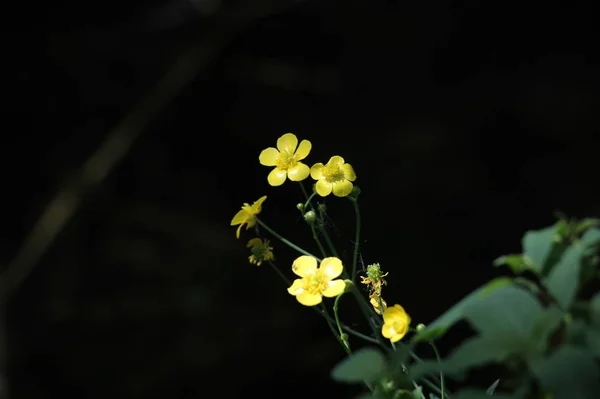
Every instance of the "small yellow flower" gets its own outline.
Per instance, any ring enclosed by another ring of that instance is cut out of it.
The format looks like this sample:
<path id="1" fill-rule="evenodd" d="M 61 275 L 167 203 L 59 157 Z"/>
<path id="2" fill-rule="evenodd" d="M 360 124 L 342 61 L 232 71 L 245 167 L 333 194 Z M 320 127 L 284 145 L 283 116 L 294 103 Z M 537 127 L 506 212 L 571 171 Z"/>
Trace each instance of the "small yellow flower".
<path id="1" fill-rule="evenodd" d="M 259 156 L 259 163 L 265 166 L 276 166 L 269 174 L 267 179 L 270 186 L 281 186 L 288 178 L 292 181 L 301 181 L 307 178 L 310 172 L 310 168 L 305 164 L 300 161 L 307 157 L 312 147 L 311 142 L 307 140 L 302 140 L 298 146 L 298 138 L 293 133 L 286 133 L 277 140 L 277 148 L 270 147 L 262 151 Z"/>
<path id="2" fill-rule="evenodd" d="M 392 307 L 388 307 L 383 314 L 384 323 L 381 331 L 382 335 L 393 343 L 394 343 L 402 339 L 408 331 L 411 320 L 410 316 L 407 314 L 402 306 L 397 304 Z"/>
<path id="3" fill-rule="evenodd" d="M 351 165 L 345 162 L 341 156 L 332 156 L 326 165 L 319 163 L 314 164 L 310 171 L 311 177 L 317 181 L 315 187 L 317 193 L 324 197 L 333 192 L 334 196 L 343 197 L 348 195 L 352 192 L 353 188 L 352 182 L 357 178 Z"/>
<path id="4" fill-rule="evenodd" d="M 254 238 L 248 241 L 247 247 L 251 249 L 252 254 L 249 258 L 250 263 L 259 266 L 265 261 L 274 260 L 273 249 L 270 245 L 270 241 L 266 239 L 262 240 L 259 238 Z"/>
<path id="5" fill-rule="evenodd" d="M 260 213 L 262 208 L 262 203 L 266 200 L 267 196 L 263 196 L 251 205 L 244 203 L 241 210 L 236 213 L 232 220 L 230 224 L 232 226 L 239 225 L 239 226 L 236 232 L 236 237 L 239 239 L 241 229 L 245 224 L 247 229 L 253 227 L 256 223 L 256 215 Z"/>
<path id="6" fill-rule="evenodd" d="M 385 301 L 381 297 L 375 296 L 371 296 L 370 299 L 370 303 L 373 307 L 375 311 L 377 314 L 381 314 L 380 304 L 380 300 L 384 311 L 387 309 L 387 305 Z"/>
<path id="7" fill-rule="evenodd" d="M 295 296 L 299 303 L 306 306 L 313 306 L 322 302 L 322 296 L 329 297 L 335 297 L 340 294 L 345 290 L 345 282 L 341 279 L 335 279 L 343 272 L 343 266 L 341 260 L 335 257 L 328 257 L 323 259 L 318 268 L 316 258 L 309 256 L 300 256 L 293 262 L 292 271 L 301 278 L 295 280 L 288 290 L 291 295 Z"/>

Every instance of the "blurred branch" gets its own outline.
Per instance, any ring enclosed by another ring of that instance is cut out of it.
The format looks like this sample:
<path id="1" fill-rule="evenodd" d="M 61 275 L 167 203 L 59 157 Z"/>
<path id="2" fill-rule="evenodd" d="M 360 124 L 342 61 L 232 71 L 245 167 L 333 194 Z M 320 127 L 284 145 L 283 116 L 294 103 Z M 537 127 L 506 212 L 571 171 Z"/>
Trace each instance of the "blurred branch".
<path id="1" fill-rule="evenodd" d="M 216 15 L 215 28 L 179 58 L 159 82 L 131 109 L 114 129 L 108 132 L 106 139 L 79 171 L 58 193 L 48 204 L 24 241 L 14 258 L 0 276 L 0 399 L 9 398 L 7 371 L 8 345 L 6 341 L 6 317 L 7 303 L 11 295 L 16 292 L 31 273 L 38 262 L 51 246 L 65 226 L 77 212 L 85 195 L 92 188 L 100 184 L 127 154 L 135 141 L 142 133 L 155 116 L 163 109 L 203 70 L 207 68 L 225 46 L 229 44 L 236 34 L 256 20 L 282 10 L 293 3 L 285 1 L 269 0 L 247 1 L 222 11 Z"/>
<path id="2" fill-rule="evenodd" d="M 164 108 L 195 78 L 198 73 L 209 66 L 223 48 L 228 45 L 238 32 L 256 20 L 281 10 L 294 3 L 266 0 L 262 1 L 249 1 L 222 11 L 216 16 L 217 22 L 214 29 L 179 58 L 161 80 L 131 109 L 117 126 L 107 134 L 106 139 L 71 181 L 67 182 L 45 209 L 24 241 L 16 256 L 0 276 L 0 298 L 6 299 L 20 287 L 70 219 L 75 215 L 85 194 L 92 188 L 100 184 L 105 178 L 126 155 L 135 141 L 154 117 Z"/>
<path id="3" fill-rule="evenodd" d="M 246 81 L 296 91 L 304 91 L 319 94 L 335 94 L 340 91 L 341 79 L 339 71 L 331 67 L 317 67 L 309 65 L 302 65 L 271 58 L 252 58 L 248 56 L 241 56 L 231 60 L 227 69 L 228 77 L 237 80 Z"/>

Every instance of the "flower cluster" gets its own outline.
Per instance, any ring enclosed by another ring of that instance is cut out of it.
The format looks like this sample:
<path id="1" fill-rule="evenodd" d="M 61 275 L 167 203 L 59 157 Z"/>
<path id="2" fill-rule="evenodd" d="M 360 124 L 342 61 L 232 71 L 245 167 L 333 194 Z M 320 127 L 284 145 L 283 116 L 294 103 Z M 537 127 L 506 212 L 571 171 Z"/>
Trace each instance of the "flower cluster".
<path id="1" fill-rule="evenodd" d="M 309 154 L 312 148 L 311 142 L 303 139 L 298 146 L 298 138 L 293 133 L 286 133 L 277 140 L 277 148 L 270 147 L 262 151 L 259 156 L 259 161 L 263 166 L 275 167 L 266 178 L 270 186 L 280 186 L 288 179 L 297 182 L 304 180 L 310 175 L 316 181 L 315 190 L 320 196 L 325 197 L 332 193 L 336 196 L 341 197 L 348 196 L 352 191 L 356 175 L 351 165 L 345 162 L 344 158 L 336 155 L 331 157 L 327 164 L 316 163 L 310 168 L 302 162 Z"/>
<path id="2" fill-rule="evenodd" d="M 286 289 L 300 304 L 310 307 L 318 305 L 324 306 L 323 298 L 336 298 L 334 309 L 335 313 L 335 322 L 339 330 L 336 334 L 339 341 L 349 350 L 348 341 L 338 318 L 337 309 L 339 297 L 346 292 L 351 292 L 362 302 L 361 309 L 369 309 L 367 303 L 371 304 L 374 310 L 382 319 L 380 334 L 394 343 L 403 338 L 408 331 L 411 319 L 400 305 L 388 306 L 381 296 L 387 274 L 382 272 L 379 264 L 373 264 L 368 266 L 361 282 L 368 286 L 368 303 L 364 298 L 354 283 L 357 247 L 355 247 L 352 273 L 347 273 L 341 260 L 336 254 L 324 226 L 325 204 L 321 203 L 314 205 L 310 202 L 315 193 L 324 198 L 332 194 L 336 197 L 348 197 L 354 190 L 359 191 L 354 185 L 356 177 L 353 167 L 338 155 L 332 155 L 327 163 L 316 162 L 310 167 L 304 162 L 312 150 L 312 143 L 307 140 L 299 141 L 293 133 L 286 133 L 277 140 L 276 147 L 270 147 L 263 150 L 258 157 L 261 164 L 272 168 L 267 176 L 267 182 L 274 187 L 283 185 L 287 180 L 301 183 L 310 176 L 314 181 L 312 185 L 313 193 L 309 196 L 303 187 L 306 202 L 299 203 L 298 208 L 312 230 L 313 236 L 323 256 L 319 259 L 279 235 L 258 218 L 267 197 L 263 196 L 252 204 L 245 203 L 231 221 L 231 226 L 237 226 L 236 236 L 239 240 L 243 226 L 247 230 L 254 227 L 258 236 L 260 229 L 263 229 L 279 240 L 303 254 L 292 261 L 291 272 L 298 277 Z M 273 248 L 268 239 L 257 236 L 250 239 L 246 245 L 250 250 L 249 262 L 257 266 L 266 263 L 275 268 Z M 329 251 L 333 256 L 327 256 L 325 249 L 319 240 L 318 230 L 326 239 Z M 356 204 L 357 193 L 349 197 Z M 322 314 L 331 321 L 324 307 Z M 344 280 L 348 275 L 352 275 L 352 280 Z"/>

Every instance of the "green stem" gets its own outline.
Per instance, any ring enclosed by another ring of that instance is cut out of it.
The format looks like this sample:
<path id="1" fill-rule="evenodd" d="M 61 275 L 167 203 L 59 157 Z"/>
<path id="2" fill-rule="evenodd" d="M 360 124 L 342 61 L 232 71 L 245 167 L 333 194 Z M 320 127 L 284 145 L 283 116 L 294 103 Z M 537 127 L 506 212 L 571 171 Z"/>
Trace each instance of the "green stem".
<path id="1" fill-rule="evenodd" d="M 311 210 L 313 207 L 311 203 L 312 198 L 317 194 L 314 192 L 309 196 L 302 182 L 299 182 L 299 184 L 306 200 L 306 201 L 302 209 L 300 210 L 303 216 L 307 212 L 307 208 L 310 206 Z M 319 239 L 315 226 L 314 222 L 309 222 L 312 233 L 313 238 L 318 246 L 323 258 L 327 257 L 326 253 L 322 244 Z"/>
<path id="2" fill-rule="evenodd" d="M 441 398 L 439 399 L 446 399 L 445 396 L 445 386 L 444 375 L 442 371 L 440 369 L 440 378 Z M 431 346 L 434 352 L 436 358 L 439 364 L 441 364 L 441 357 L 437 348 L 434 342 L 432 341 L 428 341 Z"/>
<path id="3" fill-rule="evenodd" d="M 338 257 L 338 255 L 334 245 L 333 244 L 328 233 L 325 228 L 321 225 L 319 229 L 323 234 L 324 237 L 327 245 L 330 251 L 333 256 Z"/>
<path id="4" fill-rule="evenodd" d="M 334 245 L 333 244 L 327 231 L 323 226 L 323 218 L 322 211 L 319 211 L 319 230 L 323 235 L 325 239 L 327 245 L 332 255 L 333 256 L 338 257 L 338 255 Z M 304 205 L 304 209 L 309 206 L 312 208 L 314 208 L 311 203 L 311 201 L 317 193 L 315 191 L 309 196 L 303 184 L 300 182 L 300 186 L 304 194 L 306 201 Z M 317 242 L 323 253 L 324 258 L 325 255 L 321 244 L 315 231 L 313 229 L 313 237 Z M 314 229 L 314 225 L 310 227 Z"/>
<path id="5" fill-rule="evenodd" d="M 356 217 L 356 228 L 355 235 L 353 256 L 352 269 L 352 273 L 351 278 L 354 283 L 356 278 L 358 257 L 360 236 L 361 222 L 360 211 L 357 198 L 350 199 L 354 206 L 355 213 Z"/>
<path id="6" fill-rule="evenodd" d="M 305 204 L 304 205 L 304 209 L 309 206 L 312 208 L 313 208 L 311 201 L 317 193 L 315 191 L 309 196 L 306 190 L 306 189 L 302 183 L 303 182 L 299 182 L 299 184 L 306 200 Z"/>
<path id="7" fill-rule="evenodd" d="M 337 332 L 332 322 L 330 317 L 324 304 L 321 304 L 322 312 L 326 315 L 325 319 L 330 329 L 335 337 L 342 346 L 348 355 L 352 355 L 349 348 L 346 344 L 342 338 Z"/>
<path id="8" fill-rule="evenodd" d="M 256 222 L 267 231 L 276 238 L 293 249 L 297 251 L 302 254 L 316 258 L 320 263 L 321 259 L 319 259 L 319 258 L 297 246 L 288 240 L 286 239 L 270 228 L 263 222 L 260 219 L 256 218 Z"/>
<path id="9" fill-rule="evenodd" d="M 416 361 L 422 363 L 425 361 L 420 357 L 413 351 L 409 348 L 407 348 L 408 350 L 409 356 Z M 439 381 L 438 377 L 435 377 L 437 381 L 435 382 L 439 382 Z M 447 394 L 446 396 L 448 396 Z"/>
<path id="10" fill-rule="evenodd" d="M 271 267 L 287 285 L 288 287 L 292 284 L 290 280 L 284 275 L 282 271 L 277 268 L 275 264 L 271 261 L 267 261 L 267 262 Z"/>
<path id="11" fill-rule="evenodd" d="M 319 239 L 315 226 L 311 222 L 311 229 L 313 237 L 324 259 L 327 255 L 323 246 Z"/>
<path id="12" fill-rule="evenodd" d="M 427 378 L 423 378 L 422 380 L 423 384 L 438 394 L 443 395 L 444 395 L 443 391 L 435 384 L 428 379 Z M 448 397 L 450 396 L 446 395 L 446 399 L 450 398 Z"/>
<path id="13" fill-rule="evenodd" d="M 372 331 L 374 336 L 380 344 L 384 347 L 386 346 L 381 337 L 380 332 L 376 329 L 371 320 L 372 315 L 379 316 L 375 312 L 366 301 L 355 284 L 352 284 L 352 292 L 359 305 L 359 306 L 369 325 Z"/>
<path id="14" fill-rule="evenodd" d="M 351 351 L 347 338 L 348 337 L 344 338 L 344 334 L 339 317 L 339 302 L 341 298 L 344 294 L 344 292 L 341 293 L 341 294 L 336 297 L 333 308 L 334 312 L 335 321 L 338 328 L 339 334 L 347 352 L 350 355 Z"/>

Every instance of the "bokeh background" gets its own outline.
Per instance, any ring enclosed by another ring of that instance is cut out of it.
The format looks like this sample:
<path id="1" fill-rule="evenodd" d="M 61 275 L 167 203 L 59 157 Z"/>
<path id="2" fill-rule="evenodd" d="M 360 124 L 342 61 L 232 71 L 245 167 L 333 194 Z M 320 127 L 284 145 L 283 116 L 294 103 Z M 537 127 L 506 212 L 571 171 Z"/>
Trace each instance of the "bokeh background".
<path id="1" fill-rule="evenodd" d="M 416 322 L 428 323 L 473 289 L 500 272 L 490 265 L 496 256 L 519 251 L 523 232 L 553 224 L 556 210 L 575 217 L 600 216 L 598 196 L 599 95 L 598 54 L 593 37 L 594 12 L 576 2 L 565 8 L 531 3 L 528 7 L 481 1 L 387 1 L 159 0 L 120 2 L 17 3 L 6 15 L 3 63 L 5 67 L 2 206 L 0 362 L 2 398 L 95 398 L 304 397 L 326 395 L 349 398 L 358 390 L 330 382 L 329 371 L 344 355 L 321 318 L 295 301 L 272 270 L 247 263 L 246 236 L 237 241 L 229 222 L 242 204 L 268 194 L 262 218 L 287 237 L 310 246 L 308 230 L 294 207 L 303 195 L 294 183 L 272 189 L 265 180 L 269 169 L 258 164 L 258 154 L 287 131 L 314 143 L 309 162 L 324 161 L 339 153 L 357 170 L 363 221 L 361 255 L 366 263 L 379 262 L 390 274 L 384 298 L 404 305 Z M 326 199 L 332 234 L 345 260 L 351 255 L 353 212 L 348 201 Z M 278 265 L 286 271 L 296 254 L 276 244 Z M 361 319 L 348 300 L 348 324 Z M 441 347 L 447 353 L 454 341 Z"/>

